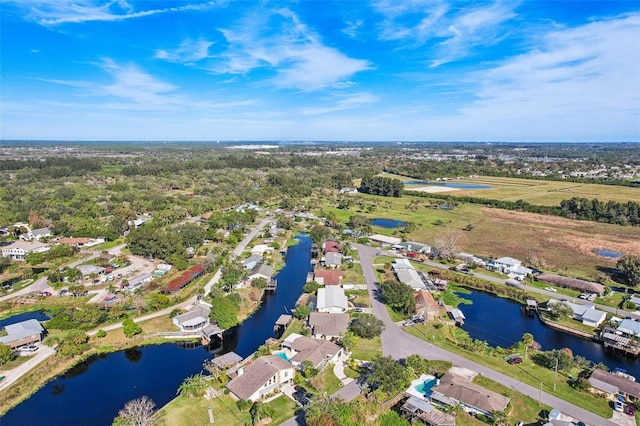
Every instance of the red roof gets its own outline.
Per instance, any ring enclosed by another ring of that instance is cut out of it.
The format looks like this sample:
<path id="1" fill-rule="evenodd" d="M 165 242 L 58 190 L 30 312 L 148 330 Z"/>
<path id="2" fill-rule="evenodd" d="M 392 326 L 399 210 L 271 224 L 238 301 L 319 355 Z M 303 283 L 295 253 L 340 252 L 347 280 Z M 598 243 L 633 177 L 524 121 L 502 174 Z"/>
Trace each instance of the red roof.
<path id="1" fill-rule="evenodd" d="M 329 241 L 325 242 L 325 248 L 324 246 L 325 253 L 334 252 L 340 252 L 341 250 L 341 245 L 334 241 Z"/>
<path id="2" fill-rule="evenodd" d="M 320 270 L 315 272 L 314 279 L 317 281 L 318 278 L 322 278 L 324 285 L 340 285 L 340 280 L 344 275 L 344 271 L 334 270 Z"/>
<path id="3" fill-rule="evenodd" d="M 187 270 L 183 272 L 180 276 L 170 281 L 163 291 L 172 293 L 177 291 L 184 287 L 196 278 L 200 276 L 205 270 L 204 264 L 196 264 Z"/>
<path id="4" fill-rule="evenodd" d="M 81 237 L 77 237 L 75 238 L 61 238 L 57 240 L 58 243 L 63 244 L 71 245 L 82 244 L 86 244 L 90 242 L 90 238 Z"/>

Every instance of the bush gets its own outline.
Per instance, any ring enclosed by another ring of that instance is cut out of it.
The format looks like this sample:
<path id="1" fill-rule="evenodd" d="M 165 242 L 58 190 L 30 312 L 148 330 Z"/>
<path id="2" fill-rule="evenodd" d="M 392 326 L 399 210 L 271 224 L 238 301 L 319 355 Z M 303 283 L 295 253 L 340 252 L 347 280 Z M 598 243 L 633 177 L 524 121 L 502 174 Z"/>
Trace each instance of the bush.
<path id="1" fill-rule="evenodd" d="M 384 329 L 384 325 L 383 321 L 379 319 L 372 314 L 365 313 L 360 315 L 351 322 L 349 329 L 351 331 L 356 335 L 360 337 L 369 339 L 380 335 Z"/>
<path id="2" fill-rule="evenodd" d="M 106 337 L 107 333 L 104 330 L 100 329 L 96 334 L 96 335 L 98 338 L 102 338 Z"/>
<path id="3" fill-rule="evenodd" d="M 173 318 L 183 313 L 182 309 L 176 308 L 172 310 L 169 315 L 170 318 Z"/>
<path id="4" fill-rule="evenodd" d="M 247 400 L 237 400 L 236 403 L 238 409 L 243 412 L 248 412 L 252 405 L 252 402 Z"/>
<path id="5" fill-rule="evenodd" d="M 141 327 L 130 318 L 128 318 L 123 321 L 123 332 L 125 336 L 130 338 L 136 335 L 141 333 L 142 331 Z"/>

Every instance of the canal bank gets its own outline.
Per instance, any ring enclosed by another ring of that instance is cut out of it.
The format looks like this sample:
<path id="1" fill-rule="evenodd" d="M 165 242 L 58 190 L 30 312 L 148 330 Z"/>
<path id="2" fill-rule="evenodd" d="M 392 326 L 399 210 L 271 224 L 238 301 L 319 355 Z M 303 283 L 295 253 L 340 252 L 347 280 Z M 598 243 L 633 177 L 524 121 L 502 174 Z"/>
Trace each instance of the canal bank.
<path id="1" fill-rule="evenodd" d="M 231 351 L 245 357 L 251 354 L 273 334 L 273 325 L 281 313 L 290 312 L 302 291 L 310 265 L 311 240 L 305 236 L 299 236 L 300 243 L 289 248 L 284 268 L 277 274 L 278 290 L 273 294 L 266 295 L 260 308 L 240 325 L 231 330 L 219 347 L 182 347 L 174 343 L 141 347 L 90 358 L 48 383 L 28 399 L 6 413 L 1 420 L 3 425 L 109 425 L 127 401 L 147 395 L 160 407 L 175 397 L 177 388 L 186 377 L 200 372 L 204 361 Z"/>

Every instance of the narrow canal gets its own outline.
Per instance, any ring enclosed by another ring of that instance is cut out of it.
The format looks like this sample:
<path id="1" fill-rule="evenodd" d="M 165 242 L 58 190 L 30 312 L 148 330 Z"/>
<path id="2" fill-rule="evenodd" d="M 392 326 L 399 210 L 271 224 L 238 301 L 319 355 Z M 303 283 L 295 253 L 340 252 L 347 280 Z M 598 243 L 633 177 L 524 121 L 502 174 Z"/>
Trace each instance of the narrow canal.
<path id="1" fill-rule="evenodd" d="M 528 316 L 518 303 L 478 291 L 473 291 L 469 294 L 457 294 L 462 298 L 472 301 L 472 304 L 463 304 L 459 305 L 466 318 L 463 328 L 473 338 L 487 341 L 492 346 L 510 347 L 516 342 L 520 341 L 524 333 L 530 333 L 534 336 L 534 340 L 540 344 L 543 350 L 570 348 L 574 355 L 580 355 L 596 363 L 601 362 L 611 369 L 621 368 L 640 379 L 640 361 L 609 350 L 605 350 L 600 343 L 574 336 L 548 327 L 542 324 L 537 317 Z"/>
<path id="2" fill-rule="evenodd" d="M 302 235 L 298 244 L 289 248 L 285 266 L 277 276 L 278 288 L 275 294 L 266 296 L 259 310 L 225 337 L 222 347 L 213 351 L 203 346 L 188 347 L 178 344 L 166 344 L 137 348 L 93 358 L 78 365 L 65 374 L 50 382 L 24 402 L 6 413 L 0 420 L 2 426 L 55 425 L 110 425 L 120 409 L 130 400 L 146 395 L 152 399 L 159 408 L 176 396 L 176 390 L 186 377 L 201 372 L 203 361 L 218 355 L 233 351 L 244 357 L 248 356 L 273 335 L 273 326 L 279 315 L 292 309 L 302 291 L 310 265 L 310 255 L 311 239 Z"/>

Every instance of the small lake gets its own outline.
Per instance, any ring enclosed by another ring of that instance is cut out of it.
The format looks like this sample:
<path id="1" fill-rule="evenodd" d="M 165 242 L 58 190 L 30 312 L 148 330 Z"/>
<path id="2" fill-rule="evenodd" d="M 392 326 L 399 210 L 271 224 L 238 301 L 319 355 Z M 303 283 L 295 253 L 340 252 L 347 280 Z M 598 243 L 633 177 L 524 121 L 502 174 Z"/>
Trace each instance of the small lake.
<path id="1" fill-rule="evenodd" d="M 145 395 L 151 398 L 159 409 L 175 397 L 177 389 L 185 378 L 201 372 L 203 361 L 233 351 L 244 357 L 248 356 L 273 335 L 273 327 L 279 315 L 291 310 L 300 295 L 310 268 L 311 239 L 306 236 L 299 236 L 300 243 L 288 248 L 285 266 L 277 275 L 278 288 L 275 294 L 266 296 L 259 310 L 225 336 L 221 347 L 209 348 L 199 345 L 170 343 L 127 350 L 93 358 L 78 365 L 65 374 L 48 383 L 28 399 L 6 413 L 0 422 L 3 426 L 56 425 L 111 425 L 113 419 L 126 402 Z"/>
<path id="2" fill-rule="evenodd" d="M 32 312 L 27 312 L 14 315 L 10 317 L 0 320 L 0 330 L 1 330 L 8 325 L 14 324 L 19 322 L 26 321 L 31 319 L 35 319 L 41 322 L 46 321 L 50 319 L 43 311 L 30 311 Z"/>
<path id="3" fill-rule="evenodd" d="M 489 185 L 478 184 L 460 183 L 439 182 L 417 181 L 405 181 L 404 184 L 407 185 L 421 185 L 436 186 L 440 186 L 459 189 L 488 189 L 493 187 Z"/>
<path id="4" fill-rule="evenodd" d="M 541 323 L 537 317 L 528 316 L 517 302 L 473 290 L 470 294 L 457 294 L 462 298 L 472 301 L 472 304 L 460 304 L 459 307 L 465 315 L 466 319 L 462 327 L 473 338 L 487 341 L 492 346 L 509 347 L 521 340 L 523 334 L 527 332 L 532 334 L 536 342 L 540 343 L 543 350 L 570 348 L 574 355 L 580 355 L 596 363 L 601 362 L 606 365 L 612 370 L 618 367 L 626 370 L 630 374 L 640 379 L 640 360 L 625 357 L 621 354 L 604 349 L 601 344 L 590 340 L 584 339 L 547 327 Z"/>
<path id="5" fill-rule="evenodd" d="M 371 225 L 380 227 L 390 229 L 400 228 L 406 226 L 406 222 L 394 219 L 375 218 L 377 219 L 371 219 Z"/>
<path id="6" fill-rule="evenodd" d="M 617 259 L 622 257 L 623 255 L 622 253 L 611 250 L 605 249 L 594 249 L 593 252 L 598 255 L 604 257 L 613 259 Z"/>

